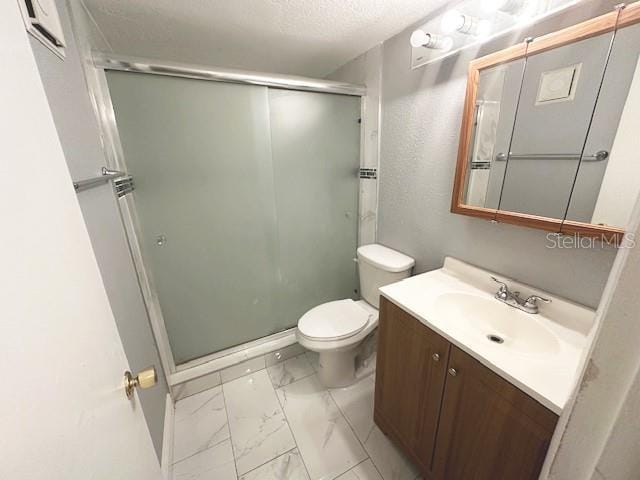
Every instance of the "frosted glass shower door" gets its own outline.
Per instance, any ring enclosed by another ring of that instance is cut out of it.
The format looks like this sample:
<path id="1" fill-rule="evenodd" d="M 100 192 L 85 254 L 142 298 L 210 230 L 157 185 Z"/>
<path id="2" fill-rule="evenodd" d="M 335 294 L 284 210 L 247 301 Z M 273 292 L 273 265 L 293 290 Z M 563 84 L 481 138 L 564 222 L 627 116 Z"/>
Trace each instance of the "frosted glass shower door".
<path id="1" fill-rule="evenodd" d="M 137 184 L 133 197 L 139 224 L 139 234 L 145 265 L 160 305 L 176 365 L 295 326 L 301 313 L 321 302 L 351 296 L 357 286 L 353 258 L 356 249 L 359 146 L 359 98 L 269 89 L 261 86 L 242 85 L 127 72 L 107 71 L 107 78 L 127 168 Z"/>
<path id="2" fill-rule="evenodd" d="M 257 86 L 244 86 L 142 74 L 108 71 L 107 77 L 128 171 L 134 176 L 136 187 L 134 199 L 142 234 L 140 240 L 146 263 L 156 290 L 176 364 L 249 340 L 266 333 L 274 315 L 277 258 L 267 88 Z"/>
<path id="3" fill-rule="evenodd" d="M 299 317 L 309 309 L 327 301 L 355 297 L 357 288 L 356 265 L 353 261 L 357 244 L 360 137 L 360 98 L 329 94 L 270 89 L 269 93 L 275 193 L 280 256 L 280 300 L 279 311 L 285 323 L 296 324 Z"/>

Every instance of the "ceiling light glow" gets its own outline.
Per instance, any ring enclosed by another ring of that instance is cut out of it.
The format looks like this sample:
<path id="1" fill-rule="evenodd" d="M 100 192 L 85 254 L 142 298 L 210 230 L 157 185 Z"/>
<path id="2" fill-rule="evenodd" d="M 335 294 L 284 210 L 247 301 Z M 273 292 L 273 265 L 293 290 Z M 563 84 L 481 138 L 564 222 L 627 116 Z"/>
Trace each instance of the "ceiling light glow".
<path id="1" fill-rule="evenodd" d="M 483 8 L 487 11 L 499 11 L 513 15 L 519 14 L 523 9 L 525 5 L 526 1 L 524 0 L 482 0 L 482 4 Z"/>
<path id="2" fill-rule="evenodd" d="M 441 27 L 444 33 L 452 33 L 460 30 L 465 26 L 466 16 L 457 10 L 448 10 L 443 16 L 441 22 Z"/>

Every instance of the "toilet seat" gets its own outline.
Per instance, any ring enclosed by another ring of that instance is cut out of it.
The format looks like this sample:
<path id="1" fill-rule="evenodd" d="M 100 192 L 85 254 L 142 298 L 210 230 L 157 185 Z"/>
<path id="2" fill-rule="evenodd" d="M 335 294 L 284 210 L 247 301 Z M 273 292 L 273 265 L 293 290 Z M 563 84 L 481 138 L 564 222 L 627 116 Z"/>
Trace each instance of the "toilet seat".
<path id="1" fill-rule="evenodd" d="M 372 314 L 359 305 L 351 299 L 346 299 L 325 303 L 317 306 L 310 310 L 301 317 L 298 323 L 298 332 L 310 340 L 321 341 L 335 341 L 351 337 L 362 331 L 368 324 Z"/>

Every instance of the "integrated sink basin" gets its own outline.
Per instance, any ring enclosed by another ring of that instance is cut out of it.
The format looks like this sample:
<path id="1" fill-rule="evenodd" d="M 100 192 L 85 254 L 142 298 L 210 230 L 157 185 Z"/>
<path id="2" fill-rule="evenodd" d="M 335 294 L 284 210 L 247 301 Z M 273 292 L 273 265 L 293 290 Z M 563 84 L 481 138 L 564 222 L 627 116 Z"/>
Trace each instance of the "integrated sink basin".
<path id="1" fill-rule="evenodd" d="M 434 304 L 437 311 L 444 316 L 452 318 L 461 323 L 466 332 L 494 345 L 498 348 L 510 349 L 517 353 L 532 355 L 547 355 L 558 351 L 560 347 L 559 339 L 540 321 L 539 314 L 528 314 L 509 306 L 494 299 L 466 293 L 455 292 L 442 294 L 437 297 Z"/>
<path id="2" fill-rule="evenodd" d="M 587 338 L 594 322 L 595 312 L 591 309 L 492 272 L 484 270 L 447 256 L 443 268 L 411 277 L 380 289 L 381 294 L 438 334 L 520 389 L 555 413 L 560 414 L 571 394 L 587 343 Z M 536 313 L 528 313 L 494 298 L 499 288 L 491 276 L 496 277 L 507 285 L 510 292 L 519 291 L 521 299 L 535 295 L 549 299 L 550 303 L 541 302 Z"/>

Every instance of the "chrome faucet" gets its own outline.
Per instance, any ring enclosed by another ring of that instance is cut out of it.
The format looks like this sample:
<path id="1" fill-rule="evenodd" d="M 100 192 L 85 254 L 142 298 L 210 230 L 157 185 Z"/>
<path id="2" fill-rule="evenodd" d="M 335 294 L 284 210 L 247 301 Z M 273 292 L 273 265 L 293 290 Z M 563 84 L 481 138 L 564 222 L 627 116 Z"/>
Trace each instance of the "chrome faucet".
<path id="1" fill-rule="evenodd" d="M 537 295 L 532 295 L 523 300 L 520 296 L 520 292 L 516 291 L 510 291 L 506 283 L 503 282 L 492 276 L 491 279 L 500 285 L 498 290 L 495 295 L 496 299 L 510 306 L 531 314 L 537 314 L 539 310 L 538 301 L 550 304 L 551 300 Z"/>

